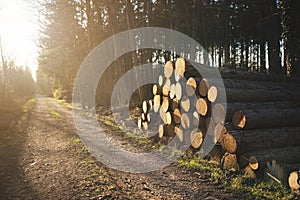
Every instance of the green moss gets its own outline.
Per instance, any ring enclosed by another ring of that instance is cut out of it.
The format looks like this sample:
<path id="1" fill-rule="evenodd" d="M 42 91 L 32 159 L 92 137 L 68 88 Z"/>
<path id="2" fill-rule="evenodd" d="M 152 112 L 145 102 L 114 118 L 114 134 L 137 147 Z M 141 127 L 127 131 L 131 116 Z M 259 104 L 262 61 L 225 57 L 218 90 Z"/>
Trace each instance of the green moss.
<path id="1" fill-rule="evenodd" d="M 256 199 L 286 199 L 286 200 L 295 198 L 295 194 L 291 193 L 291 191 L 283 186 L 278 184 L 271 180 L 259 179 L 254 179 L 246 175 L 241 172 L 235 172 L 222 169 L 221 167 L 206 160 L 201 159 L 195 156 L 185 156 L 178 161 L 179 164 L 193 170 L 198 171 L 208 176 L 213 183 L 216 183 L 244 194 L 248 194 Z"/>
<path id="2" fill-rule="evenodd" d="M 80 138 L 75 137 L 70 139 L 69 138 L 68 144 L 77 144 L 81 143 L 81 142 Z"/>

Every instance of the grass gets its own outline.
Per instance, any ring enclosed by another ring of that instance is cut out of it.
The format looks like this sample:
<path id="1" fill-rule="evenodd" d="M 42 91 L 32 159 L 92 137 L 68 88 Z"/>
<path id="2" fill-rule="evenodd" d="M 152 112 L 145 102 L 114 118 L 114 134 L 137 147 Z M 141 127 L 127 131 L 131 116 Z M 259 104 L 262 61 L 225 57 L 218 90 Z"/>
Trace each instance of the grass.
<path id="1" fill-rule="evenodd" d="M 29 99 L 22 107 L 22 111 L 25 113 L 28 113 L 29 112 L 34 108 L 36 101 L 36 99 L 34 98 Z"/>
<path id="2" fill-rule="evenodd" d="M 66 100 L 63 100 L 55 98 L 53 99 L 59 104 L 69 109 L 73 109 L 73 108 L 72 104 L 67 102 Z"/>
<path id="3" fill-rule="evenodd" d="M 50 108 L 48 110 L 51 116 L 55 118 L 57 120 L 63 119 L 62 118 L 62 117 L 58 112 L 57 113 L 54 109 Z"/>
<path id="4" fill-rule="evenodd" d="M 80 138 L 76 137 L 72 137 L 74 138 L 70 138 L 68 141 L 68 144 L 72 145 L 73 144 L 80 144 L 81 142 Z"/>
<path id="5" fill-rule="evenodd" d="M 186 155 L 177 161 L 179 165 L 184 166 L 190 169 L 203 173 L 207 175 L 212 183 L 220 184 L 230 189 L 240 192 L 244 194 L 248 194 L 252 196 L 256 199 L 284 199 L 288 200 L 291 199 L 295 199 L 295 194 L 290 192 L 290 190 L 283 186 L 278 184 L 271 180 L 263 178 L 261 179 L 254 179 L 245 174 L 241 172 L 236 172 L 222 169 L 221 166 L 215 164 L 211 162 L 200 158 L 194 155 Z"/>

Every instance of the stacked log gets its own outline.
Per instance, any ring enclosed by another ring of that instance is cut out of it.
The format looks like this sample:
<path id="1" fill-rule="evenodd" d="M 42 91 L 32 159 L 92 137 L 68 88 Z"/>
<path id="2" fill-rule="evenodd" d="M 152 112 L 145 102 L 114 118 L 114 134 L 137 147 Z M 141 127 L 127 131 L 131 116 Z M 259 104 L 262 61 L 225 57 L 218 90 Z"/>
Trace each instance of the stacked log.
<path id="1" fill-rule="evenodd" d="M 161 124 L 158 125 L 159 128 L 157 136 L 163 141 L 167 141 L 175 136 L 177 136 L 180 142 L 191 144 L 191 147 L 195 149 L 199 149 L 202 143 L 204 137 L 207 131 L 208 124 L 212 106 L 211 104 L 217 99 L 217 88 L 214 86 L 207 86 L 207 80 L 199 77 L 190 77 L 186 79 L 185 75 L 186 63 L 183 58 L 178 58 L 175 63 L 168 61 L 164 67 L 163 74 L 158 77 L 158 82 L 152 86 L 153 99 L 142 101 L 142 112 L 141 116 L 138 120 L 138 127 L 147 130 L 151 120 L 148 116 L 152 114 L 158 115 L 161 120 Z"/>
<path id="2" fill-rule="evenodd" d="M 235 73 L 227 73 L 223 77 L 223 83 L 212 76 L 204 78 L 189 64 L 182 58 L 178 58 L 175 63 L 169 61 L 165 64 L 163 73 L 158 79 L 158 83 L 152 87 L 153 99 L 144 101 L 142 105 L 143 112 L 138 122 L 138 127 L 147 130 L 151 119 L 151 110 L 160 117 L 162 122 L 159 126 L 158 137 L 167 142 L 174 137 L 178 137 L 179 141 L 189 144 L 195 150 L 199 150 L 204 138 L 211 129 L 213 130 L 213 140 L 218 144 L 206 158 L 218 157 L 224 169 L 242 170 L 254 178 L 262 171 L 276 179 L 274 167 L 270 170 L 270 163 L 278 162 L 285 169 L 285 175 L 279 177 L 281 183 L 287 184 L 293 189 L 299 189 L 299 169 L 297 165 L 300 161 L 300 101 L 299 81 L 280 78 L 274 78 L 264 75 L 252 74 L 246 72 L 239 76 Z M 223 92 L 227 95 L 227 103 L 218 95 Z M 224 83 L 225 89 L 221 87 Z"/>

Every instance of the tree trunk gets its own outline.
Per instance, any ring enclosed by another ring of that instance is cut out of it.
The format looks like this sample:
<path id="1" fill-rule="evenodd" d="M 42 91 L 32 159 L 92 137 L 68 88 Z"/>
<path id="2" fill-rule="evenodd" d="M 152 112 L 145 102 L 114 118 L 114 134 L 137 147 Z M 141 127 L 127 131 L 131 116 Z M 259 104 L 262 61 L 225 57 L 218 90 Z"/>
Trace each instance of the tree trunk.
<path id="1" fill-rule="evenodd" d="M 273 29 L 274 30 L 270 31 L 268 46 L 269 62 L 269 70 L 271 72 L 269 73 L 282 75 L 282 69 L 279 55 L 280 49 L 279 43 L 280 35 L 280 20 L 278 14 L 277 16 L 278 11 L 277 4 L 276 6 L 276 1 L 273 1 L 272 9 L 271 11 L 272 19 L 271 17 L 272 23 L 271 21 Z"/>

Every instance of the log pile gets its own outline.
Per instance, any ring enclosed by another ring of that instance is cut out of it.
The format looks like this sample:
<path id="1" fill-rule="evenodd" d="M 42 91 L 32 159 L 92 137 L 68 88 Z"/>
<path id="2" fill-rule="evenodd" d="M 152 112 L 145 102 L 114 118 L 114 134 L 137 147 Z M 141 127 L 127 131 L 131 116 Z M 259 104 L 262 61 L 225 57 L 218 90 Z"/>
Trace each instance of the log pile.
<path id="1" fill-rule="evenodd" d="M 148 130 L 152 114 L 160 116 L 161 121 L 159 125 L 157 137 L 165 143 L 177 136 L 180 142 L 190 144 L 192 149 L 196 151 L 200 149 L 204 138 L 211 131 L 213 136 L 211 139 L 218 142 L 207 158 L 217 158 L 225 169 L 241 170 L 253 177 L 264 174 L 283 184 L 289 185 L 291 189 L 300 190 L 300 101 L 299 82 L 295 81 L 291 83 L 285 80 L 273 79 L 269 77 L 264 80 L 261 76 L 245 74 L 241 76 L 226 73 L 223 77 L 224 89 L 221 82 L 213 77 L 204 78 L 189 64 L 182 58 L 178 58 L 175 63 L 169 61 L 165 64 L 163 72 L 158 78 L 158 83 L 152 86 L 153 99 L 142 101 L 142 113 L 138 121 L 139 128 Z M 219 99 L 219 93 L 226 92 L 227 102 Z"/>

